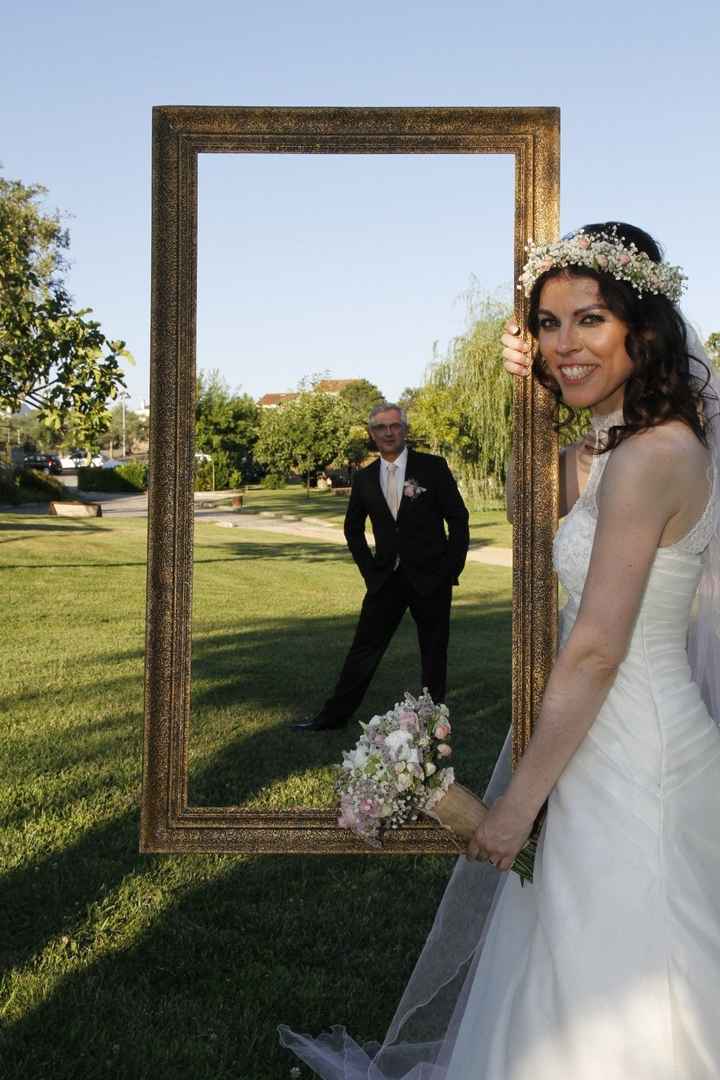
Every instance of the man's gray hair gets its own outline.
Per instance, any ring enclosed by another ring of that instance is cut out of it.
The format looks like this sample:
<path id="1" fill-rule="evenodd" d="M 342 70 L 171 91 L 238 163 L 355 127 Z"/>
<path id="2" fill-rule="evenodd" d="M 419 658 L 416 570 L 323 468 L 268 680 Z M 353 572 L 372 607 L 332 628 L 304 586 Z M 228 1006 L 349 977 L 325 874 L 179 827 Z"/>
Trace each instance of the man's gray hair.
<path id="1" fill-rule="evenodd" d="M 395 403 L 384 401 L 373 407 L 369 414 L 368 423 L 368 427 L 372 427 L 374 418 L 380 413 L 390 410 L 398 411 L 400 414 L 401 423 L 407 427 L 407 415 L 405 409 Z"/>

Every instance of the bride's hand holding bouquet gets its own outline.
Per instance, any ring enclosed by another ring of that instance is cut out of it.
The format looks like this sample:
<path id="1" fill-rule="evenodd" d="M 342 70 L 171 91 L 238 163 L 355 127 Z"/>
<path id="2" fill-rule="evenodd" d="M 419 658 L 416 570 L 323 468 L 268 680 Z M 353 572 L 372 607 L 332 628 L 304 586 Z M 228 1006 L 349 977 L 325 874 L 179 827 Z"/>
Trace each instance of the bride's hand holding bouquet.
<path id="1" fill-rule="evenodd" d="M 426 690 L 417 698 L 406 692 L 404 699 L 383 715 L 374 716 L 367 724 L 361 724 L 362 733 L 355 747 L 343 753 L 343 762 L 337 769 L 336 789 L 340 804 L 338 823 L 372 846 L 380 847 L 386 832 L 416 820 L 421 813 L 428 816 L 453 833 L 461 850 L 470 858 L 488 859 L 502 870 L 514 869 L 524 880 L 532 880 L 535 840 L 528 840 L 535 821 L 526 821 L 509 800 L 504 803 L 499 799 L 491 810 L 474 794 L 456 781 L 449 761 L 452 752 L 449 743 L 451 728 L 447 705 L 435 704 Z"/>
<path id="2" fill-rule="evenodd" d="M 515 859 L 523 850 L 533 830 L 535 817 L 514 804 L 508 795 L 497 798 L 468 842 L 467 857 L 471 859 L 483 859 L 492 863 L 499 870 L 504 871 L 512 869 Z"/>

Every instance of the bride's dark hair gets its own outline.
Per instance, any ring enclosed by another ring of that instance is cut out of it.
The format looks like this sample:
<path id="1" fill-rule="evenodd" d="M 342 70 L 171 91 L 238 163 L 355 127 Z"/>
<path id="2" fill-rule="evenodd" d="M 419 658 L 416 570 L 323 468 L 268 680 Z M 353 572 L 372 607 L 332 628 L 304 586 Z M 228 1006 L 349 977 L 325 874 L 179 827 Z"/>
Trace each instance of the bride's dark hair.
<path id="1" fill-rule="evenodd" d="M 624 425 L 610 428 L 603 450 L 612 450 L 625 438 L 670 419 L 683 420 L 705 445 L 701 394 L 703 387 L 690 374 L 690 360 L 685 323 L 677 307 L 665 296 L 645 292 L 641 298 L 633 286 L 606 273 L 583 266 L 553 267 L 537 278 L 530 292 L 527 327 L 537 340 L 539 332 L 539 299 L 545 281 L 560 275 L 588 277 L 597 282 L 601 295 L 609 310 L 627 325 L 626 350 L 633 364 L 633 370 L 626 384 L 623 404 Z M 662 251 L 657 242 L 644 230 L 621 221 L 586 225 L 580 231 L 591 237 L 612 232 L 626 245 L 632 243 L 654 262 L 662 262 Z M 537 348 L 533 356 L 533 370 L 539 382 L 553 393 L 558 403 L 562 400 L 559 388 Z M 574 419 L 574 411 L 566 406 L 570 415 L 558 426 L 563 427 Z M 701 358 L 694 358 L 707 369 Z"/>

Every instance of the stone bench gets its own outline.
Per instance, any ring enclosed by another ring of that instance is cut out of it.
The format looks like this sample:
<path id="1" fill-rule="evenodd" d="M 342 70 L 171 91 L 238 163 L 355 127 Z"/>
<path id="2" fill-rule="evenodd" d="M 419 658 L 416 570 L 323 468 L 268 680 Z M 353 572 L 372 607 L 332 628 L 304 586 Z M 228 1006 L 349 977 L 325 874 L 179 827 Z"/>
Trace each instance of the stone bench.
<path id="1" fill-rule="evenodd" d="M 53 502 L 49 502 L 49 507 L 48 511 L 50 515 L 69 517 L 98 517 L 102 516 L 102 508 L 100 503 L 90 502 Z"/>

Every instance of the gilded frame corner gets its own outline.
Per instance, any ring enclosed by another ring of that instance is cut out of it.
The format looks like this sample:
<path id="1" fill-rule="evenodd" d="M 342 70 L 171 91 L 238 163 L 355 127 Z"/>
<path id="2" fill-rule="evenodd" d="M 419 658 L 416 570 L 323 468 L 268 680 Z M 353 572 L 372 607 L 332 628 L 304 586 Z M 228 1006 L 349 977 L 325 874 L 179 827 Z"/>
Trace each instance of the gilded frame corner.
<path id="1" fill-rule="evenodd" d="M 337 827 L 332 811 L 309 808 L 271 813 L 232 807 L 191 807 L 187 779 L 190 697 L 193 500 L 191 486 L 194 416 L 197 226 L 197 158 L 199 153 L 414 153 L 511 154 L 515 161 L 514 267 L 517 279 L 527 240 L 545 241 L 557 238 L 559 223 L 560 112 L 555 108 L 294 108 L 170 106 L 153 109 L 151 384 L 151 427 L 145 688 L 145 726 L 140 848 L 142 852 L 345 853 L 367 854 L 369 849 L 347 831 Z M 530 734 L 555 652 L 556 594 L 550 547 L 557 516 L 557 443 L 551 424 L 552 402 L 538 384 L 517 384 L 513 408 L 515 437 L 515 499 L 513 552 L 512 691 L 514 760 L 520 756 Z M 456 853 L 448 833 L 429 823 L 417 823 L 393 834 L 382 853 Z M 518 314 L 522 318 L 524 301 L 518 298 Z"/>

